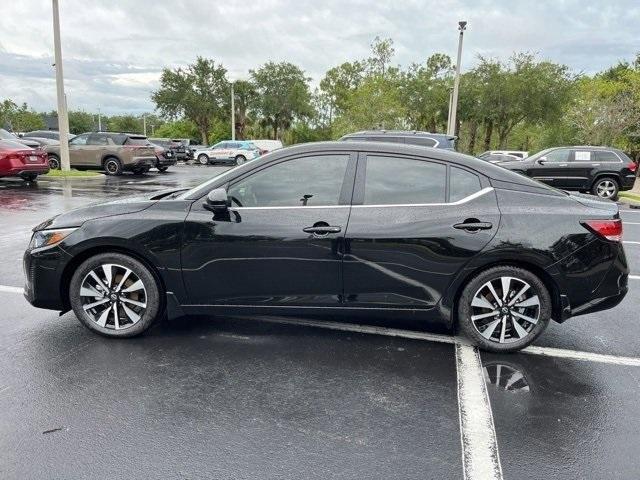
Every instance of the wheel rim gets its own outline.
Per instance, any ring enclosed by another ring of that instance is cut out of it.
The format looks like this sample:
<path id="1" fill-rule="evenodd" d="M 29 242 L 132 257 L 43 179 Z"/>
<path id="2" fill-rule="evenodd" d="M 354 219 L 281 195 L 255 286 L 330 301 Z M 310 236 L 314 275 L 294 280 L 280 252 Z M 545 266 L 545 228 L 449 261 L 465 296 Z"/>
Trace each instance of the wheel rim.
<path id="1" fill-rule="evenodd" d="M 52 157 L 49 157 L 48 161 L 50 169 L 58 169 L 59 167 L 59 163 L 57 159 Z"/>
<path id="2" fill-rule="evenodd" d="M 478 290 L 474 296 L 471 305 L 471 322 L 478 333 L 491 342 L 500 343 L 511 343 L 522 340 L 531 334 L 540 317 L 540 299 L 528 282 L 515 277 L 501 277 L 485 283 Z"/>
<path id="3" fill-rule="evenodd" d="M 236 158 L 236 163 L 239 165 L 243 164 L 245 162 L 245 158 L 241 156 L 240 156 Z"/>
<path id="4" fill-rule="evenodd" d="M 616 188 L 613 182 L 609 180 L 604 180 L 598 184 L 597 189 L 597 195 L 603 198 L 612 198 L 615 193 Z"/>
<path id="5" fill-rule="evenodd" d="M 112 174 L 117 172 L 118 168 L 118 166 L 116 162 L 114 161 L 108 161 L 106 164 L 106 170 L 110 173 Z"/>
<path id="6" fill-rule="evenodd" d="M 129 328 L 138 323 L 146 311 L 147 305 L 147 295 L 145 287 L 141 279 L 129 268 L 116 264 L 102 264 L 89 272 L 83 279 L 79 292 L 82 306 L 85 312 L 95 324 L 103 328 L 118 330 L 123 330 Z"/>
<path id="7" fill-rule="evenodd" d="M 201 165 L 205 165 L 207 164 L 209 160 L 207 156 L 205 155 L 200 155 L 198 158 L 199 163 L 203 164 Z"/>

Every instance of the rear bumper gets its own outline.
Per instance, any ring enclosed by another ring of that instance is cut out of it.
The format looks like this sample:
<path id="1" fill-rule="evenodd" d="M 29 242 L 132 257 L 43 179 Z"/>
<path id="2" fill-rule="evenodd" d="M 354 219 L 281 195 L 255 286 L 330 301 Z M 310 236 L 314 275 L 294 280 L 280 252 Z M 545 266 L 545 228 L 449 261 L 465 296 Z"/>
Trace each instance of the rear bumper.
<path id="1" fill-rule="evenodd" d="M 175 157 L 168 158 L 163 156 L 158 156 L 157 158 L 156 156 L 156 161 L 155 165 L 158 166 L 170 166 L 175 165 L 177 161 Z"/>
<path id="2" fill-rule="evenodd" d="M 157 160 L 155 156 L 153 157 L 135 157 L 129 162 L 123 165 L 123 169 L 128 170 L 132 170 L 144 168 L 150 168 L 155 166 Z"/>
<path id="3" fill-rule="evenodd" d="M 622 184 L 620 188 L 623 191 L 632 189 L 635 183 L 636 179 L 636 175 L 634 174 L 631 174 L 627 175 L 622 175 Z"/>
<path id="4" fill-rule="evenodd" d="M 5 176 L 19 176 L 33 174 L 45 174 L 49 172 L 49 165 L 36 164 L 32 165 L 26 164 L 21 166 L 7 169 L 0 170 L 0 177 Z"/>

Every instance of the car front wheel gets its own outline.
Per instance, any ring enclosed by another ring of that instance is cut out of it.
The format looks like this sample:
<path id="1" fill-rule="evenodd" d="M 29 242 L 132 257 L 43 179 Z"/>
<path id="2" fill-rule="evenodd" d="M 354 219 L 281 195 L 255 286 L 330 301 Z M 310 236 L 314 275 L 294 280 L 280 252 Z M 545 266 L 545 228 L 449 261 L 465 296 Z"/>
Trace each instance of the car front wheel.
<path id="1" fill-rule="evenodd" d="M 106 253 L 97 255 L 86 260 L 77 268 L 72 277 L 69 289 L 69 300 L 76 316 L 86 327 L 102 335 L 110 337 L 132 337 L 142 333 L 161 317 L 162 306 L 159 283 L 149 269 L 139 261 L 127 255 L 116 253 Z"/>
<path id="2" fill-rule="evenodd" d="M 246 162 L 246 157 L 243 156 L 243 155 L 239 155 L 235 157 L 235 161 L 236 165 L 240 165 Z"/>
<path id="3" fill-rule="evenodd" d="M 202 165 L 208 165 L 209 163 L 209 157 L 205 154 L 200 154 L 197 158 L 198 162 Z"/>
<path id="4" fill-rule="evenodd" d="M 485 350 L 497 352 L 515 351 L 524 348 L 536 339 L 544 330 L 549 322 L 552 310 L 550 294 L 542 281 L 531 272 L 522 268 L 507 266 L 501 266 L 488 269 L 474 277 L 465 287 L 460 297 L 458 308 L 458 328 L 479 347 Z"/>
<path id="5" fill-rule="evenodd" d="M 592 188 L 592 194 L 596 195 L 601 198 L 614 200 L 618 198 L 619 188 L 618 182 L 613 178 L 606 177 L 597 180 Z"/>

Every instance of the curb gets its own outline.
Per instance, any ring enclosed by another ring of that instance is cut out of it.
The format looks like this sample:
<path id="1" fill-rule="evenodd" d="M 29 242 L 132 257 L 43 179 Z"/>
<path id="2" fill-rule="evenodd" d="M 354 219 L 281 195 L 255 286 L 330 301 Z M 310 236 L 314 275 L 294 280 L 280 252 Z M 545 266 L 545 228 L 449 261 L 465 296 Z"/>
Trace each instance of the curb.
<path id="1" fill-rule="evenodd" d="M 80 176 L 60 177 L 42 175 L 38 177 L 38 181 L 50 181 L 59 182 L 76 181 L 74 180 L 83 181 L 88 181 L 86 180 L 95 181 L 106 181 L 106 175 L 99 174 L 99 175 L 84 176 Z"/>

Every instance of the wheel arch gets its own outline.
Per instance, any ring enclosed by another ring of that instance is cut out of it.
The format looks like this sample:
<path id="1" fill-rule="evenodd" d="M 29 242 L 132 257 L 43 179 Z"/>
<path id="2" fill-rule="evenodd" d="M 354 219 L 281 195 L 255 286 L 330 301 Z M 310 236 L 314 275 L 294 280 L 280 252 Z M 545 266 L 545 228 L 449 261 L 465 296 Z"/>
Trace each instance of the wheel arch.
<path id="1" fill-rule="evenodd" d="M 134 250 L 117 245 L 102 245 L 100 246 L 92 246 L 74 256 L 65 267 L 62 274 L 60 284 L 60 297 L 63 303 L 65 311 L 71 310 L 71 306 L 69 296 L 69 289 L 72 277 L 76 269 L 86 260 L 98 254 L 113 253 L 117 253 L 129 256 L 141 262 L 144 266 L 148 268 L 157 281 L 160 291 L 161 308 L 164 309 L 166 302 L 166 294 L 167 289 L 165 283 L 156 266 L 146 258 Z"/>
<path id="2" fill-rule="evenodd" d="M 595 175 L 593 180 L 590 185 L 589 189 L 592 190 L 595 185 L 598 181 L 604 178 L 613 178 L 618 184 L 618 188 L 622 188 L 622 180 L 621 176 L 619 172 L 600 172 Z"/>
<path id="3" fill-rule="evenodd" d="M 101 164 L 102 168 L 106 167 L 105 166 L 106 161 L 110 159 L 115 159 L 117 160 L 123 165 L 122 159 L 116 154 L 112 153 L 107 153 L 102 157 Z"/>
<path id="4" fill-rule="evenodd" d="M 496 267 L 512 267 L 521 268 L 529 271 L 538 277 L 543 283 L 549 292 L 552 302 L 552 319 L 558 321 L 562 321 L 562 315 L 563 307 L 560 286 L 547 271 L 538 265 L 530 261 L 522 260 L 502 259 L 480 265 L 475 268 L 465 271 L 464 276 L 456 282 L 456 286 L 449 295 L 450 304 L 449 311 L 449 318 L 450 324 L 456 332 L 458 329 L 457 321 L 458 313 L 458 303 L 464 289 L 472 279 L 483 271 Z"/>

